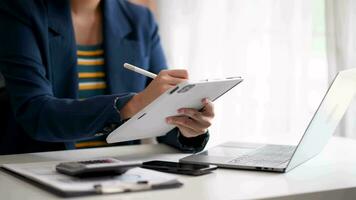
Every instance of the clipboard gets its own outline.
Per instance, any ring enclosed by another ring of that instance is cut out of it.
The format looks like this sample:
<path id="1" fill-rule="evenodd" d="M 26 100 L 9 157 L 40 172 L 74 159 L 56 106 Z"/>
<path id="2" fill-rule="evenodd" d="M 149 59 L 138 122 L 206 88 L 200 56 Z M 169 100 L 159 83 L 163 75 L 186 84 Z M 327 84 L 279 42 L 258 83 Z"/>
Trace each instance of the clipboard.
<path id="1" fill-rule="evenodd" d="M 242 77 L 229 77 L 231 78 L 198 81 L 190 81 L 184 82 L 169 90 L 164 93 L 151 103 L 140 111 L 119 127 L 109 134 L 106 140 L 109 143 L 113 143 L 133 140 L 163 136 L 175 127 L 175 126 L 166 123 L 166 117 L 177 115 L 177 110 L 180 108 L 189 108 L 202 109 L 202 105 L 201 101 L 203 98 L 207 98 L 212 101 L 214 101 L 243 81 Z"/>
<path id="2" fill-rule="evenodd" d="M 105 194 L 122 193 L 141 191 L 163 189 L 176 188 L 182 186 L 183 184 L 177 180 L 176 176 L 142 168 L 136 167 L 121 175 L 107 177 L 85 178 L 82 179 L 58 173 L 55 169 L 55 166 L 60 162 L 40 162 L 37 163 L 5 164 L 1 166 L 4 171 L 15 176 L 16 177 L 62 197 L 70 197 Z"/>

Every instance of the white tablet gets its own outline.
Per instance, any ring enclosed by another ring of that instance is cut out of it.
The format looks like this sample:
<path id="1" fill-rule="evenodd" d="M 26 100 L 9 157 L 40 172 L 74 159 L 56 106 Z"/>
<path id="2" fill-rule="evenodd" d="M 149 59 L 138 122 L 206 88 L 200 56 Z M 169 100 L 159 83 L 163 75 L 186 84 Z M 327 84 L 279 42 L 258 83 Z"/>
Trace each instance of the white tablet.
<path id="1" fill-rule="evenodd" d="M 129 120 L 112 132 L 106 139 L 108 143 L 113 143 L 160 136 L 164 135 L 174 128 L 175 126 L 166 123 L 166 117 L 178 115 L 177 110 L 181 108 L 190 108 L 201 109 L 202 105 L 201 101 L 203 98 L 207 98 L 213 101 L 220 97 L 238 84 L 244 80 L 239 77 L 233 77 L 220 80 L 210 80 L 194 82 L 195 81 L 190 81 L 184 82 L 169 90 L 164 93 L 143 109 L 136 114 Z"/>

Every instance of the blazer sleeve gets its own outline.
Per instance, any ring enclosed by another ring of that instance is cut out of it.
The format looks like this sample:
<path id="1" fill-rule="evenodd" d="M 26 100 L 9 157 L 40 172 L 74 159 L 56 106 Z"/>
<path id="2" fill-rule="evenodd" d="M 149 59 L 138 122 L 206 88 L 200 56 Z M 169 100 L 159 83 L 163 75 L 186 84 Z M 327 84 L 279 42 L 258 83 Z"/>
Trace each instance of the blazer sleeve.
<path id="1" fill-rule="evenodd" d="M 207 143 L 209 139 L 209 133 L 197 137 L 191 138 L 186 138 L 182 135 L 180 133 L 178 128 L 174 128 L 173 130 L 169 132 L 165 135 L 157 138 L 158 142 L 167 144 L 184 152 L 191 152 L 189 153 L 198 152 L 203 150 Z M 151 37 L 150 40 L 151 42 L 150 47 L 150 51 L 149 59 L 150 57 L 149 66 L 150 66 L 149 71 L 157 74 L 162 70 L 167 68 L 166 62 L 163 50 L 160 42 L 160 38 L 158 32 L 158 27 L 151 12 L 147 10 L 151 29 L 150 33 Z M 150 81 L 148 81 L 147 84 L 148 85 Z"/>
<path id="2" fill-rule="evenodd" d="M 91 137 L 98 133 L 104 133 L 109 132 L 109 127 L 116 125 L 120 125 L 121 121 L 119 113 L 114 107 L 114 102 L 117 101 L 120 109 L 134 94 L 107 95 L 94 97 L 83 100 L 56 98 L 53 93 L 51 84 L 46 73 L 46 68 L 43 63 L 44 56 L 40 56 L 43 49 L 40 48 L 38 36 L 31 26 L 18 18 L 0 12 L 0 53 L 0 69 L 6 81 L 6 88 L 9 94 L 13 112 L 18 124 L 25 130 L 28 135 L 37 140 L 52 142 L 67 142 Z"/>

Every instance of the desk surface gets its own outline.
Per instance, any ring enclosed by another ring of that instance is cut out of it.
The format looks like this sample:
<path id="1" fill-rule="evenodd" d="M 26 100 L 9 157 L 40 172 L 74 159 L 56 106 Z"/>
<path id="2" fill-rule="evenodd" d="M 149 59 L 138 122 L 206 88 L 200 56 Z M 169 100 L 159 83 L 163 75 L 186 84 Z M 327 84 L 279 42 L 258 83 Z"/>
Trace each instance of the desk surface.
<path id="1" fill-rule="evenodd" d="M 354 199 L 356 195 L 356 140 L 333 137 L 322 153 L 311 160 L 296 168 L 288 173 L 284 174 L 238 170 L 220 169 L 211 174 L 198 177 L 182 176 L 178 176 L 180 181 L 184 183 L 183 187 L 176 189 L 161 190 L 123 194 L 89 196 L 85 197 L 73 198 L 74 199 L 153 199 L 157 200 L 162 199 L 176 200 L 201 199 L 247 199 L 266 198 L 284 199 L 288 198 L 297 199 Z M 157 145 L 145 145 L 118 147 L 113 147 L 94 149 L 67 151 L 0 156 L 0 164 L 10 163 L 84 159 L 109 156 L 116 157 L 123 160 L 149 160 L 153 159 L 172 160 L 176 160 L 186 155 L 182 154 L 164 145 L 159 144 Z M 8 200 L 17 199 L 21 200 L 28 199 L 45 200 L 54 199 L 60 199 L 60 197 L 12 176 L 0 170 L 0 199 Z"/>

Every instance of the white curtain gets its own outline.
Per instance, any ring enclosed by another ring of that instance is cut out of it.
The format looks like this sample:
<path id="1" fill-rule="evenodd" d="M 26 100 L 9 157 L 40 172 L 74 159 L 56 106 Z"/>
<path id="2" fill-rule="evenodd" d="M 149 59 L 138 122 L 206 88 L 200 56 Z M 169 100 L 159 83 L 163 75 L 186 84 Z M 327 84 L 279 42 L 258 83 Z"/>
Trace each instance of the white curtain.
<path id="1" fill-rule="evenodd" d="M 318 48 L 318 42 L 323 40 L 324 35 L 314 30 L 316 19 L 323 19 L 324 13 L 318 11 L 314 12 L 322 1 L 314 0 L 179 0 L 157 0 L 157 13 L 162 41 L 170 68 L 185 68 L 189 70 L 191 79 L 217 78 L 235 76 L 241 76 L 246 80 L 225 96 L 215 102 L 216 110 L 216 118 L 211 129 L 211 146 L 229 140 L 238 141 L 249 141 L 283 143 L 297 143 L 327 88 L 327 71 L 325 53 L 322 49 Z"/>
<path id="2" fill-rule="evenodd" d="M 335 74 L 340 70 L 356 67 L 356 0 L 326 0 L 327 42 L 329 74 L 329 80 L 331 81 Z M 347 137 L 356 138 L 356 100 L 354 100 L 347 113 L 340 125 L 337 131 L 338 135 Z"/>

